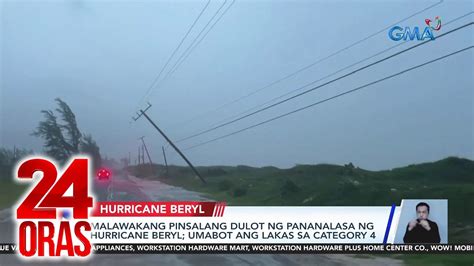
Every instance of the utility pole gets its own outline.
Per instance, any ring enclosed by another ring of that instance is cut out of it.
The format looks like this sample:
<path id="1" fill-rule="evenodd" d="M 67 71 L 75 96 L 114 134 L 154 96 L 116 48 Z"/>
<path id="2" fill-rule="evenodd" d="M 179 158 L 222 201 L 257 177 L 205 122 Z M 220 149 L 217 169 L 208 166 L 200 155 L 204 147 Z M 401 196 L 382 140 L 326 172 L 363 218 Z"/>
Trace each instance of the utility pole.
<path id="1" fill-rule="evenodd" d="M 142 164 L 141 163 L 141 153 L 140 144 L 138 147 L 138 165 Z"/>
<path id="2" fill-rule="evenodd" d="M 144 141 L 144 136 L 143 136 L 139 138 L 142 142 L 144 149 L 145 150 L 150 163 L 150 165 L 152 165 L 152 161 L 146 145 Z"/>
<path id="3" fill-rule="evenodd" d="M 146 113 L 147 110 L 152 106 L 149 102 L 148 105 L 146 109 L 144 110 L 140 110 L 137 117 L 132 119 L 136 120 L 135 121 L 139 119 L 143 115 L 152 125 L 167 141 L 174 149 L 186 162 L 203 183 L 207 183 L 197 170 L 181 151 L 166 135 L 151 119 Z"/>
<path id="4" fill-rule="evenodd" d="M 164 146 L 162 146 L 162 150 L 164 158 L 164 160 L 166 168 L 166 174 L 168 177 L 168 167 L 166 155 L 165 151 Z"/>

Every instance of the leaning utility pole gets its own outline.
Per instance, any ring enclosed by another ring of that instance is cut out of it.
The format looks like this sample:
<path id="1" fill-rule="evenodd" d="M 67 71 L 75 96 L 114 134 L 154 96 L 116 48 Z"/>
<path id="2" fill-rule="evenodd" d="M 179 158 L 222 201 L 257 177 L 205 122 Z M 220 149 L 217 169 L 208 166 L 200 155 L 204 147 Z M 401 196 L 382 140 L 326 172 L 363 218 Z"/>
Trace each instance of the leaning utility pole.
<path id="1" fill-rule="evenodd" d="M 152 161 L 146 145 L 144 141 L 144 136 L 143 136 L 139 138 L 142 142 L 143 146 L 149 160 L 150 165 L 152 165 Z"/>
<path id="2" fill-rule="evenodd" d="M 166 174 L 167 176 L 169 172 L 168 171 L 168 167 L 166 155 L 165 151 L 164 146 L 162 146 L 162 150 L 164 158 L 164 160 L 166 168 Z"/>
<path id="3" fill-rule="evenodd" d="M 138 165 L 142 164 L 140 163 L 141 161 L 141 153 L 140 146 L 138 146 Z"/>
<path id="4" fill-rule="evenodd" d="M 140 110 L 140 112 L 136 114 L 139 115 L 135 118 L 132 118 L 136 121 L 142 116 L 144 116 L 152 125 L 167 141 L 175 150 L 186 162 L 203 183 L 206 183 L 205 179 L 203 178 L 197 170 L 192 164 L 180 150 L 166 135 L 151 119 L 146 113 L 147 110 L 152 106 L 149 102 L 148 105 L 146 109 L 144 110 Z"/>

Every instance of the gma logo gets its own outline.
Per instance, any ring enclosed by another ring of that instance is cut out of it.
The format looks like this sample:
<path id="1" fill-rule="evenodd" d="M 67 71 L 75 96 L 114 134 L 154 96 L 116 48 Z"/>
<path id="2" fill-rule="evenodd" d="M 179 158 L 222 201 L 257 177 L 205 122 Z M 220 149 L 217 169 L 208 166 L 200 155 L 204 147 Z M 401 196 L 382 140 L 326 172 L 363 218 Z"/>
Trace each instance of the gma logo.
<path id="1" fill-rule="evenodd" d="M 394 26 L 389 30 L 388 35 L 391 40 L 396 41 L 405 40 L 403 41 L 411 40 L 409 41 L 415 40 L 422 41 L 426 39 L 429 39 L 434 40 L 435 38 L 432 29 L 433 28 L 427 27 L 424 28 L 423 32 L 421 32 L 419 27 L 416 27 L 416 26 L 412 28 L 408 27 L 403 28 L 399 26 Z"/>

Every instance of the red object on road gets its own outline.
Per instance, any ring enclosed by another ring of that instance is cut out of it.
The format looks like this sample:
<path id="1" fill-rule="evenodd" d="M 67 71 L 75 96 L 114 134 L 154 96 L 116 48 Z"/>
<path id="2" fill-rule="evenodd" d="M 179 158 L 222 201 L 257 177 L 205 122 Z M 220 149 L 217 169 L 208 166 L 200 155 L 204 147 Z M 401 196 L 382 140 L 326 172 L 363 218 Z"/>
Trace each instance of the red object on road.
<path id="1" fill-rule="evenodd" d="M 110 179 L 111 175 L 111 173 L 108 169 L 102 168 L 98 170 L 97 175 L 98 180 L 106 180 L 106 181 Z"/>

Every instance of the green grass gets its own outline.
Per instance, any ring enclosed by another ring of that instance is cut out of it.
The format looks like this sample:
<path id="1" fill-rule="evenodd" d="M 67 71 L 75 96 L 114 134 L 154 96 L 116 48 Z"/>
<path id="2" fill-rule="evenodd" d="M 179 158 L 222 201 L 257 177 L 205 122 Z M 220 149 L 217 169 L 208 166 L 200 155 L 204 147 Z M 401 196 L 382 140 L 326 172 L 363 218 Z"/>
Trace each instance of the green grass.
<path id="1" fill-rule="evenodd" d="M 256 168 L 245 166 L 231 167 L 227 166 L 197 167 L 208 182 L 204 185 L 187 167 L 171 166 L 167 178 L 150 175 L 149 167 L 143 168 L 131 167 L 129 171 L 140 177 L 154 178 L 166 183 L 207 194 L 215 200 L 226 201 L 229 205 L 300 206 L 389 206 L 393 203 L 399 204 L 402 199 L 419 198 L 442 199 L 448 199 L 449 217 L 450 228 L 459 228 L 450 232 L 454 233 L 449 238 L 467 241 L 466 236 L 472 241 L 474 235 L 459 231 L 468 225 L 474 226 L 474 162 L 466 159 L 450 157 L 439 161 L 415 165 L 383 171 L 369 171 L 347 165 L 343 166 L 326 164 L 314 165 L 299 165 L 289 169 L 280 169 L 273 167 Z M 163 172 L 162 166 L 156 165 L 155 173 Z"/>
<path id="2" fill-rule="evenodd" d="M 159 174 L 151 175 L 149 167 L 130 167 L 129 171 L 140 177 L 159 180 L 168 184 L 207 194 L 213 199 L 226 202 L 230 205 L 295 206 L 389 206 L 393 203 L 400 204 L 402 199 L 418 198 L 437 199 L 448 199 L 449 242 L 454 243 L 474 243 L 474 161 L 451 157 L 439 161 L 408 166 L 384 171 L 370 171 L 347 165 L 343 166 L 326 164 L 314 165 L 299 165 L 289 169 L 280 169 L 273 167 L 256 168 L 245 166 L 231 167 L 227 166 L 197 167 L 207 181 L 205 185 L 186 167 L 171 166 L 167 178 Z M 474 265 L 474 255 L 418 255 L 404 254 L 402 255 L 386 255 L 385 257 L 400 259 L 409 265 Z M 164 167 L 156 164 L 154 173 L 164 173 Z"/>
<path id="3" fill-rule="evenodd" d="M 0 210 L 6 208 L 10 207 L 18 200 L 20 196 L 26 188 L 26 186 L 17 184 L 11 181 L 7 181 L 3 179 L 0 179 Z"/>

